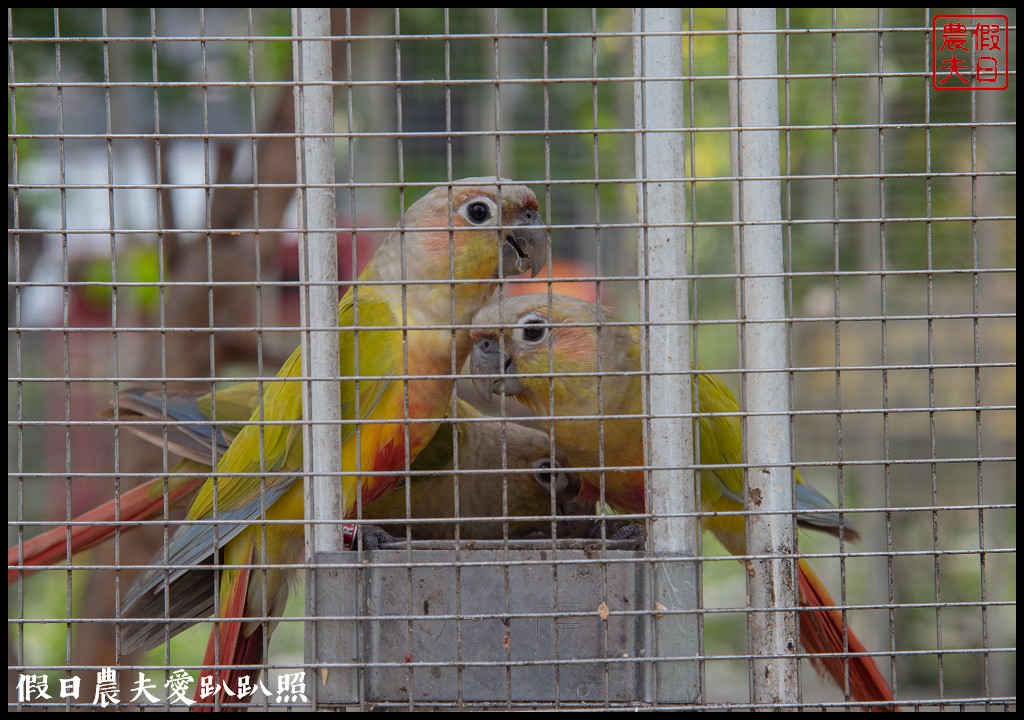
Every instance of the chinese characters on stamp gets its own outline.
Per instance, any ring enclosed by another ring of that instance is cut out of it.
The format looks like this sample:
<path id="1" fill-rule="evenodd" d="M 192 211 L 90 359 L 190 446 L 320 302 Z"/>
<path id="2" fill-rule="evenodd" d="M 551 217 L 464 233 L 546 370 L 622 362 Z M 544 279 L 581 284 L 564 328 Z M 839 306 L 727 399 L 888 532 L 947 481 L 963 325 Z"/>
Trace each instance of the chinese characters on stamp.
<path id="1" fill-rule="evenodd" d="M 935 15 L 933 19 L 932 36 L 932 85 L 937 90 L 1002 90 L 1007 88 L 1009 83 L 1008 62 L 1008 18 L 1004 15 Z"/>

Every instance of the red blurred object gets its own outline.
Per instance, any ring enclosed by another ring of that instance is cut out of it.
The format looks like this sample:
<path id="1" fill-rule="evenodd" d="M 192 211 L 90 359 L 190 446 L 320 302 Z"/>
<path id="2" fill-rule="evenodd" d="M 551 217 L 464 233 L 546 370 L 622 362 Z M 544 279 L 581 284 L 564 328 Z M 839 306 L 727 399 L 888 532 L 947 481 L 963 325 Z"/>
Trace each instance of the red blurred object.
<path id="1" fill-rule="evenodd" d="M 549 280 L 544 269 L 533 281 L 522 283 L 517 282 L 511 284 L 507 294 L 516 296 L 534 293 L 546 293 L 550 287 L 552 292 L 569 295 L 592 302 L 597 300 L 597 285 L 595 281 L 596 269 L 592 264 L 576 260 L 555 258 L 551 264 Z M 584 280 L 575 280 L 578 278 L 588 278 Z"/>

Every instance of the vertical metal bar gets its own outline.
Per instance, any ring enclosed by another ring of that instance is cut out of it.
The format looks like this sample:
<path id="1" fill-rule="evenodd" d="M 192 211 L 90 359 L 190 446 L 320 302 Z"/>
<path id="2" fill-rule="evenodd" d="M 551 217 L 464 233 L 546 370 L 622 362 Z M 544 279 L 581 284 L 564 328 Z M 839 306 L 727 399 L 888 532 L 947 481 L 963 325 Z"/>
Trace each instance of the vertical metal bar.
<path id="1" fill-rule="evenodd" d="M 699 527 L 692 515 L 695 505 L 694 493 L 689 311 L 686 275 L 686 242 L 680 227 L 685 219 L 685 187 L 680 178 L 685 145 L 682 77 L 683 73 L 682 42 L 680 35 L 643 35 L 648 32 L 682 32 L 681 9 L 633 9 L 634 53 L 634 116 L 639 131 L 635 148 L 637 182 L 638 266 L 644 278 L 640 285 L 640 311 L 646 367 L 649 371 L 644 403 L 649 419 L 645 426 L 647 461 L 651 469 L 647 509 L 651 514 L 649 537 L 653 576 L 651 606 L 659 611 L 652 618 L 654 658 L 697 658 L 696 565 L 677 560 L 695 555 Z M 699 670 L 696 661 L 659 661 L 655 669 L 653 699 L 657 702 L 694 702 L 699 692 Z M 674 79 L 650 81 L 649 77 Z"/>
<path id="2" fill-rule="evenodd" d="M 66 528 L 67 559 L 70 565 L 72 504 L 72 433 L 73 429 L 71 409 L 72 389 L 70 314 L 72 306 L 69 244 L 73 235 L 69 233 L 68 212 L 67 149 L 64 139 L 66 133 L 64 124 L 65 112 L 62 67 L 62 45 L 60 41 L 60 10 L 54 7 L 53 13 L 56 95 L 59 168 L 62 294 L 62 326 L 64 425 L 65 448 L 64 452 L 66 519 L 69 523 Z M 69 567 L 65 574 L 65 630 L 64 651 L 65 665 L 72 663 L 71 644 L 74 625 L 70 620 L 73 616 L 72 572 Z"/>
<path id="3" fill-rule="evenodd" d="M 12 537 L 10 515 L 12 507 L 16 512 L 16 523 L 13 534 L 16 538 L 19 568 L 24 565 L 25 522 L 25 406 L 23 314 L 23 293 L 21 283 L 28 276 L 22 272 L 23 245 L 21 207 L 21 194 L 17 186 L 23 181 L 19 153 L 19 142 L 16 138 L 9 138 L 9 190 L 8 277 L 16 282 L 13 290 L 8 286 L 8 310 L 9 324 L 8 357 L 9 373 L 12 365 L 15 373 L 14 390 L 14 475 L 8 470 L 8 539 Z M 25 603 L 24 572 L 19 570 L 17 581 L 16 614 L 11 618 L 11 599 L 9 594 L 9 626 L 15 626 L 8 631 L 9 653 L 13 652 L 17 662 L 25 663 Z M 8 42 L 8 93 L 9 133 L 17 134 L 23 129 L 17 101 L 19 94 L 13 87 L 19 76 L 16 72 L 14 43 Z M 9 37 L 14 31 L 12 8 L 8 8 Z M 17 710 L 23 710 L 22 698 L 18 695 Z M 8 435 L 8 457 L 12 452 L 9 428 Z M 13 400 L 8 395 L 9 419 Z M 8 394 L 12 384 L 9 379 Z"/>
<path id="4" fill-rule="evenodd" d="M 924 78 L 924 112 L 925 186 L 925 215 L 928 220 L 925 225 L 925 236 L 927 257 L 926 298 L 928 360 L 928 409 L 936 406 L 935 389 L 935 354 L 934 334 L 935 330 L 934 276 L 929 272 L 933 269 L 934 247 L 933 226 L 930 220 L 933 216 L 932 137 L 931 78 Z M 890 651 L 896 650 L 893 633 L 895 619 L 892 577 L 892 558 L 890 554 L 888 574 L 890 580 L 888 598 L 889 605 Z M 935 412 L 929 409 L 929 435 L 931 443 L 930 452 L 932 458 L 938 458 Z M 929 468 L 933 502 L 938 486 L 939 468 L 936 463 Z M 888 544 L 887 550 L 891 551 L 892 525 L 892 513 L 886 513 L 886 524 Z M 925 36 L 925 67 L 931 67 L 931 38 Z M 896 673 L 895 654 L 890 659 L 890 673 L 893 680 L 893 691 L 897 690 L 896 684 L 898 677 Z M 892 484 L 885 483 L 885 506 L 890 507 Z M 938 514 L 933 511 L 932 518 L 933 528 L 936 528 Z M 933 561 L 938 580 L 938 555 Z M 930 22 L 930 16 L 926 9 L 924 22 Z"/>
<path id="5" fill-rule="evenodd" d="M 159 379 L 168 378 L 167 348 L 168 338 L 168 295 L 164 284 L 170 273 L 164 259 L 170 260 L 170 254 L 167 249 L 165 230 L 174 223 L 169 203 L 171 194 L 157 188 L 156 210 L 158 273 L 159 288 L 158 295 Z M 164 171 L 165 163 L 163 138 L 164 126 L 162 121 L 160 99 L 160 43 L 156 42 L 158 22 L 156 8 L 151 8 L 148 17 L 151 38 L 148 49 L 153 88 L 152 92 L 154 145 L 154 181 L 159 187 L 167 176 Z M 165 472 L 169 469 L 168 429 L 165 425 L 162 429 L 161 456 L 161 470 Z M 168 564 L 168 559 L 172 529 L 166 525 L 161 528 L 162 540 L 161 562 Z M 165 477 L 161 489 L 164 500 L 160 515 L 164 519 L 170 518 L 171 510 L 169 500 L 169 479 Z M 110 18 L 118 24 L 109 30 L 108 35 L 118 35 L 121 27 L 126 21 L 122 13 L 116 13 Z M 162 412 L 166 414 L 168 386 L 166 382 L 161 382 Z M 114 382 L 114 407 L 118 414 L 114 417 L 120 420 L 119 407 L 119 384 Z M 171 650 L 169 641 L 164 643 L 163 663 L 171 664 Z M 165 598 L 164 617 L 170 617 L 169 598 Z M 169 711 L 170 703 L 165 699 L 164 709 Z M 123 596 L 119 591 L 116 595 L 120 604 Z M 115 448 L 118 447 L 118 435 L 115 435 Z M 210 367 L 210 374 L 212 378 L 214 368 Z M 216 408 L 214 402 L 212 409 L 214 415 Z"/>
<path id="6" fill-rule="evenodd" d="M 394 61 L 395 119 L 399 208 L 405 208 L 406 156 L 405 152 L 402 75 L 401 8 L 394 8 Z M 403 283 L 401 287 L 401 324 L 403 328 L 402 345 L 402 374 L 409 375 L 408 294 L 408 285 Z M 413 698 L 417 690 L 413 669 L 407 667 L 402 687 L 408 692 L 409 710 L 413 710 Z M 408 279 L 408 237 L 404 236 L 401 246 L 401 279 Z M 410 469 L 413 459 L 410 454 L 409 424 L 403 427 L 404 466 Z M 406 655 L 413 656 L 414 630 L 412 622 L 407 622 L 405 626 Z M 403 382 L 403 417 L 411 417 L 409 383 Z M 405 572 L 407 581 L 411 584 L 413 571 L 411 567 Z M 454 249 L 449 250 L 449 263 L 454 263 Z M 408 614 L 413 614 L 412 600 L 406 606 Z M 406 552 L 411 565 L 411 546 Z M 405 227 L 403 214 L 401 228 Z M 411 488 L 407 485 L 411 501 Z M 356 501 L 361 504 L 361 497 Z M 451 236 L 449 242 L 454 243 Z M 361 580 L 367 577 L 362 575 Z"/>
<path id="7" fill-rule="evenodd" d="M 206 270 L 207 345 L 209 374 L 212 379 L 216 375 L 215 328 L 215 283 L 213 241 L 213 192 L 214 174 L 211 161 L 211 146 L 209 88 L 208 78 L 207 47 L 205 40 L 205 12 L 200 8 L 198 37 L 200 83 L 200 104 L 202 116 L 203 146 L 204 227 L 208 229 L 205 234 Z M 214 630 L 212 634 L 214 665 L 226 662 L 221 645 L 220 621 L 222 606 L 216 602 L 213 611 Z M 212 489 L 211 514 L 213 520 L 220 520 L 222 511 L 220 495 L 221 485 L 214 467 Z M 215 521 L 212 527 L 213 547 L 221 547 L 220 537 L 223 527 Z M 215 572 L 213 595 L 219 598 L 224 581 L 221 572 Z M 214 404 L 213 413 L 217 410 Z"/>
<path id="8" fill-rule="evenodd" d="M 844 461 L 846 452 L 843 438 L 853 436 L 844 425 L 844 399 L 842 391 L 844 379 L 842 372 L 842 344 L 843 324 L 837 319 L 843 316 L 843 290 L 840 272 L 844 238 L 840 221 L 842 214 L 840 196 L 840 178 L 839 89 L 839 55 L 838 10 L 833 8 L 831 22 L 831 109 L 833 130 L 831 139 L 833 184 L 832 191 L 833 247 L 832 251 L 833 283 L 833 304 L 836 320 L 833 326 L 833 361 L 835 369 L 835 418 L 837 445 L 837 487 L 839 506 L 843 506 L 845 497 L 846 477 Z M 887 498 L 879 503 L 888 506 Z M 840 565 L 845 561 L 840 557 Z"/>
<path id="9" fill-rule="evenodd" d="M 747 516 L 748 586 L 748 629 L 751 655 L 752 701 L 756 704 L 786 704 L 799 702 L 796 613 L 784 608 L 796 608 L 796 542 L 794 510 L 794 471 L 791 465 L 790 392 L 788 374 L 784 258 L 781 221 L 781 188 L 779 179 L 743 180 L 744 176 L 763 178 L 778 177 L 780 167 L 778 85 L 774 77 L 777 73 L 776 17 L 773 9 L 728 10 L 729 43 L 730 85 L 730 114 L 735 130 L 732 163 L 737 182 L 734 186 L 735 256 L 738 284 L 741 366 L 747 371 L 743 377 L 743 397 L 750 416 L 745 417 L 743 434 L 746 453 Z"/>
<path id="10" fill-rule="evenodd" d="M 686 119 L 689 128 L 697 127 L 696 110 L 698 93 L 697 82 L 697 50 L 693 31 L 697 25 L 695 12 L 691 6 L 684 29 L 689 32 L 686 39 Z M 698 562 L 696 570 L 697 625 L 698 685 L 700 692 L 697 701 L 703 703 L 707 702 L 707 652 L 705 632 L 704 595 L 704 566 Z M 687 142 L 690 153 L 686 163 L 687 193 L 689 197 L 689 211 L 691 218 L 699 218 L 697 184 L 694 180 L 697 176 L 696 157 L 697 133 L 690 133 Z M 700 334 L 699 329 L 700 303 L 699 283 L 691 282 L 688 289 L 691 315 L 695 318 L 691 354 L 694 366 L 700 363 Z M 699 260 L 696 228 L 692 225 L 686 229 L 685 238 L 688 250 L 688 270 L 691 276 L 696 274 Z M 695 447 L 700 447 L 700 423 L 694 423 L 692 441 Z M 703 552 L 703 535 L 698 531 L 694 551 L 699 558 Z M 700 508 L 702 502 L 699 483 L 695 483 L 694 507 Z"/>
<path id="11" fill-rule="evenodd" d="M 787 276 L 785 280 L 785 295 L 789 308 L 794 307 L 794 285 L 792 276 L 794 239 L 793 226 L 790 222 L 794 218 L 793 185 L 792 179 L 786 179 L 782 185 L 782 216 L 787 223 L 784 232 L 785 255 L 784 259 Z M 793 73 L 791 8 L 784 10 L 783 27 L 786 32 L 783 40 L 784 56 L 782 76 L 784 102 L 780 119 L 787 128 L 792 126 L 793 120 L 791 79 Z M 792 131 L 787 129 L 783 134 L 784 165 L 779 165 L 786 178 L 791 178 L 794 171 L 793 155 L 792 150 L 793 144 Z M 788 318 L 786 336 L 788 357 L 792 359 L 794 352 L 794 325 L 792 318 Z M 796 673 L 797 697 L 799 701 L 803 701 L 802 688 L 801 664 L 797 663 Z M 789 393 L 795 393 L 794 384 L 794 375 L 791 371 L 789 375 Z M 789 420 L 791 436 L 795 426 L 795 417 L 790 416 Z M 845 538 L 841 528 L 840 533 L 840 549 Z"/>
<path id="12" fill-rule="evenodd" d="M 886 64 L 884 53 L 884 7 L 876 10 L 879 30 L 877 37 L 877 81 L 878 163 L 879 179 L 878 192 L 879 214 L 879 258 L 881 357 L 881 402 L 883 433 L 883 457 L 886 461 L 892 457 L 893 448 L 890 412 L 890 375 L 886 368 L 889 363 L 889 324 L 885 317 L 889 312 L 887 269 L 889 265 L 888 231 L 885 219 L 888 214 L 887 208 L 885 126 L 886 113 L 884 79 Z M 893 508 L 894 467 L 887 462 L 882 465 L 884 481 L 885 507 Z M 841 582 L 839 604 L 847 605 L 847 559 L 841 556 L 839 560 Z M 843 648 L 848 650 L 850 630 L 847 612 L 842 610 Z M 844 662 L 846 674 L 844 692 L 848 697 L 851 693 L 851 664 L 847 658 Z M 886 525 L 888 542 L 892 540 L 892 513 L 887 513 Z M 929 394 L 929 407 L 933 405 Z M 840 552 L 845 549 L 841 543 Z"/>
<path id="13" fill-rule="evenodd" d="M 1001 597 L 1013 597 L 1012 592 L 997 590 L 1000 576 L 1016 584 L 1015 575 L 990 572 L 990 539 L 998 537 L 1001 514 L 986 512 L 986 497 L 991 503 L 992 488 L 1001 481 L 981 461 L 984 449 L 983 420 L 984 397 L 993 391 L 990 381 L 983 392 L 982 381 L 992 376 L 982 373 L 984 356 L 982 339 L 983 323 L 978 314 L 992 296 L 985 289 L 993 287 L 974 272 L 971 283 L 973 340 L 975 424 L 974 442 L 977 461 L 975 472 L 976 494 L 978 506 L 978 535 L 979 587 L 983 690 L 983 697 L 989 698 L 998 693 L 1000 687 L 1016 687 L 1015 680 L 1002 676 L 1000 670 L 1010 668 L 1009 664 L 998 662 L 998 656 L 990 654 L 992 630 L 999 636 L 999 625 L 989 607 L 989 601 Z M 1004 130 L 994 128 L 979 145 L 978 128 L 971 126 L 971 269 L 976 271 L 979 267 L 999 267 L 1000 261 L 992 255 L 992 243 L 980 242 L 983 218 L 1013 205 L 1002 192 L 983 191 L 976 172 L 992 169 L 994 157 L 1000 155 L 1000 148 L 1012 147 Z M 971 97 L 971 123 L 999 123 L 998 97 L 1001 93 L 982 93 L 980 97 Z M 931 147 L 926 158 L 931 167 Z M 975 50 L 970 62 L 977 62 Z M 931 95 L 930 83 L 925 90 Z M 936 312 L 929 306 L 928 314 Z"/>
<path id="14" fill-rule="evenodd" d="M 331 86 L 331 50 L 329 40 L 308 38 L 326 38 L 330 33 L 329 9 L 297 10 L 296 34 L 302 38 L 298 42 L 296 76 L 298 80 L 296 116 L 298 138 L 296 162 L 299 185 L 300 252 L 304 261 L 300 265 L 301 281 L 305 284 L 303 317 L 310 323 L 302 338 L 306 347 L 304 372 L 310 379 L 307 395 L 310 401 L 303 418 L 310 423 L 309 441 L 313 456 L 307 459 L 306 466 L 314 481 L 312 498 L 323 517 L 312 519 L 329 520 L 340 505 L 341 489 L 337 474 L 342 470 L 339 439 L 340 393 L 336 379 L 339 365 L 337 322 L 337 259 L 334 152 L 333 147 L 333 94 Z M 342 535 L 340 524 L 316 526 L 309 549 L 315 552 L 341 549 Z"/>
<path id="15" fill-rule="evenodd" d="M 118 340 L 118 272 L 117 216 L 115 201 L 117 196 L 113 188 L 115 180 L 115 146 L 109 137 L 105 143 L 105 156 L 107 167 L 106 181 L 110 187 L 107 191 L 107 222 L 110 229 L 111 297 L 111 374 L 114 379 L 120 375 Z M 120 428 L 115 426 L 113 430 L 112 446 L 114 517 L 118 523 L 121 519 L 121 478 L 119 474 L 123 467 L 119 440 Z M 120 567 L 122 563 L 120 527 L 115 527 L 113 536 L 114 552 L 114 590 L 115 604 L 119 605 L 121 594 L 121 578 Z M 104 88 L 104 118 L 106 130 L 112 136 L 115 131 L 110 86 Z M 103 76 L 105 82 L 110 83 L 112 79 L 110 46 L 103 42 Z M 101 26 L 105 35 L 108 31 L 108 15 L 105 8 L 101 13 Z M 120 657 L 120 633 L 115 633 L 114 638 L 115 657 Z M 116 397 L 117 381 L 113 385 Z M 155 124 L 159 127 L 159 119 L 155 118 Z M 70 700 L 65 707 L 70 711 Z"/>
<path id="16" fill-rule="evenodd" d="M 337 260 L 334 139 L 330 15 L 329 8 L 301 9 L 292 11 L 293 34 L 298 38 L 293 45 L 295 92 L 297 196 L 300 263 L 300 280 L 303 284 L 301 316 L 305 324 L 302 340 L 303 374 L 309 378 L 304 392 L 303 417 L 309 430 L 304 435 L 304 469 L 309 479 L 305 487 L 306 554 L 315 564 L 325 554 L 343 551 L 342 527 L 337 514 L 342 505 L 340 424 L 339 343 L 337 328 Z M 342 648 L 319 633 L 316 621 L 306 625 L 306 662 L 314 663 L 337 658 Z M 307 573 L 306 616 L 316 617 L 318 594 L 327 591 L 326 576 L 314 570 Z M 317 672 L 312 685 L 318 688 L 327 671 Z M 357 638 L 350 638 L 346 649 L 355 653 Z M 356 591 L 353 586 L 351 593 L 354 607 Z M 321 652 L 334 650 L 326 659 Z"/>
<path id="17" fill-rule="evenodd" d="M 600 276 L 603 254 L 601 231 L 601 187 L 598 181 L 600 177 L 600 143 L 599 136 L 596 132 L 593 137 L 594 213 L 595 274 Z M 599 40 L 597 35 L 599 26 L 595 8 L 591 10 L 591 29 L 595 34 L 591 44 L 591 72 L 594 79 L 591 96 L 592 112 L 592 123 L 595 130 L 601 127 L 599 118 L 598 57 Z M 607 703 L 611 697 L 613 675 L 619 667 L 605 662 L 602 668 L 602 699 Z M 608 584 L 609 565 L 605 562 L 600 565 L 601 595 L 606 598 L 610 596 Z M 605 466 L 604 423 L 598 425 L 599 443 L 599 466 Z M 600 375 L 597 379 L 598 407 L 603 407 L 603 388 Z M 594 290 L 595 299 L 601 301 L 603 288 L 601 281 L 596 280 Z M 609 625 L 604 624 L 602 628 L 604 647 L 609 647 Z M 545 102 L 545 123 L 548 130 L 550 121 L 549 106 L 546 95 Z M 554 629 L 556 653 L 559 647 L 557 637 L 558 621 L 556 617 L 552 623 Z M 554 408 L 554 384 L 550 388 L 549 407 Z M 551 165 L 548 161 L 545 166 L 545 178 L 551 178 Z M 602 328 L 597 327 L 597 343 L 600 348 Z M 602 472 L 600 485 L 603 493 L 607 486 Z M 549 301 L 553 301 L 553 288 L 548 285 Z M 600 354 L 598 354 L 598 373 L 603 369 Z M 552 435 L 550 449 L 553 455 L 555 451 L 554 439 Z M 556 674 L 556 685 L 560 687 L 561 674 Z M 546 207 L 551 211 L 552 205 L 549 197 Z M 549 213 L 549 221 L 554 223 L 554 216 Z M 546 158 L 550 155 L 549 148 L 546 148 Z M 552 357 L 549 369 L 554 369 Z M 548 269 L 549 275 L 552 271 L 549 263 Z M 557 585 L 553 590 L 557 594 Z"/>

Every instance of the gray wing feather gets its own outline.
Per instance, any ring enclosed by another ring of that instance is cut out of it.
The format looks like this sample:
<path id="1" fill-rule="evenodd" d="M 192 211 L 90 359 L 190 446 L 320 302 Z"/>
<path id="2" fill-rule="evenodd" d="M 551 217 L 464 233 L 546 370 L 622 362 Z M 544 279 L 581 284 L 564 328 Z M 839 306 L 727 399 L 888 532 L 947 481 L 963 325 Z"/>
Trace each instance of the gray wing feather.
<path id="1" fill-rule="evenodd" d="M 122 617 L 129 619 L 149 620 L 149 622 L 132 622 L 122 625 L 123 652 L 130 652 L 136 648 L 151 649 L 193 624 L 188 620 L 209 616 L 215 605 L 213 560 L 215 554 L 249 525 L 260 522 L 265 509 L 270 507 L 300 479 L 295 476 L 283 479 L 242 507 L 219 514 L 217 524 L 199 521 L 180 527 L 171 539 L 166 561 L 162 552 L 153 560 L 153 567 L 138 577 L 122 602 Z"/>

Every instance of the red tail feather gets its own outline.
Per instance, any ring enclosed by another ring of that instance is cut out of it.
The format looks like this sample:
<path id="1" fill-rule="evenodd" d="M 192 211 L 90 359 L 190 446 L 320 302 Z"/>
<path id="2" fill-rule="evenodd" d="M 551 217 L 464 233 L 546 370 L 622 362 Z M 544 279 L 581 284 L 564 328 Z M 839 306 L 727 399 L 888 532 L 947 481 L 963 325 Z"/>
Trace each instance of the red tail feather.
<path id="1" fill-rule="evenodd" d="M 239 680 L 244 676 L 250 679 L 249 686 L 260 673 L 259 666 L 263 664 L 263 631 L 260 625 L 247 637 L 243 635 L 244 623 L 236 621 L 220 621 L 219 632 L 211 633 L 194 699 L 198 704 L 192 708 L 195 712 L 242 711 L 248 708 L 249 697 L 238 698 Z M 238 577 L 230 591 L 230 601 L 220 610 L 224 618 L 244 617 L 251 568 L 237 570 Z M 201 698 L 200 694 L 206 677 L 213 677 L 212 681 L 206 681 L 206 687 L 218 688 L 215 696 Z M 252 562 L 251 548 L 245 559 L 246 566 Z M 220 706 L 215 708 L 214 700 L 219 698 Z M 219 656 L 216 652 L 219 638 Z"/>
<path id="2" fill-rule="evenodd" d="M 825 657 L 811 658 L 812 663 L 819 672 L 830 677 L 841 688 L 845 688 L 848 667 L 850 697 L 858 701 L 891 703 L 893 698 L 890 688 L 872 658 L 861 654 L 868 652 L 850 628 L 846 629 L 845 645 L 841 613 L 838 609 L 826 610 L 805 610 L 800 613 L 801 642 L 808 653 L 825 654 L 841 654 L 845 657 Z M 799 585 L 801 606 L 807 608 L 831 607 L 837 605 L 806 560 L 799 560 Z M 877 711 L 895 711 L 895 707 L 891 705 L 878 705 L 870 709 Z"/>
<path id="3" fill-rule="evenodd" d="M 260 672 L 259 666 L 263 664 L 263 627 L 258 627 L 249 637 L 235 637 L 236 659 L 227 659 L 223 653 L 224 644 L 223 629 L 225 624 L 222 624 L 221 665 L 256 666 L 224 668 L 217 670 L 204 670 L 200 676 L 200 684 L 197 688 L 194 699 L 198 702 L 193 711 L 198 712 L 231 711 L 247 711 L 250 696 L 239 698 L 237 695 L 242 677 L 248 677 L 248 687 L 253 687 Z M 201 699 L 199 690 L 203 676 L 213 676 L 213 687 L 218 687 L 219 709 L 214 707 L 214 697 Z M 214 637 L 212 633 L 204 660 L 204 665 L 215 665 L 213 654 Z M 237 629 L 233 634 L 240 635 L 241 623 L 229 623 Z M 224 691 L 226 687 L 230 692 Z"/>
<path id="4" fill-rule="evenodd" d="M 155 518 L 163 512 L 164 500 L 162 488 L 163 478 L 158 478 L 122 494 L 118 501 L 112 500 L 75 518 L 73 522 L 97 522 L 103 525 L 71 525 L 70 554 L 74 554 L 88 549 L 113 536 L 117 527 L 124 531 L 127 523 Z M 63 526 L 54 528 L 22 544 L 23 561 L 19 562 L 19 546 L 10 547 L 8 553 L 8 582 L 13 584 L 23 572 L 25 577 L 38 571 L 28 567 L 48 566 L 66 560 L 68 556 L 68 528 Z M 206 479 L 200 476 L 181 482 L 172 482 L 168 491 L 167 502 L 172 505 L 181 498 L 193 492 Z M 114 509 L 120 504 L 120 526 L 112 525 L 118 518 Z"/>

